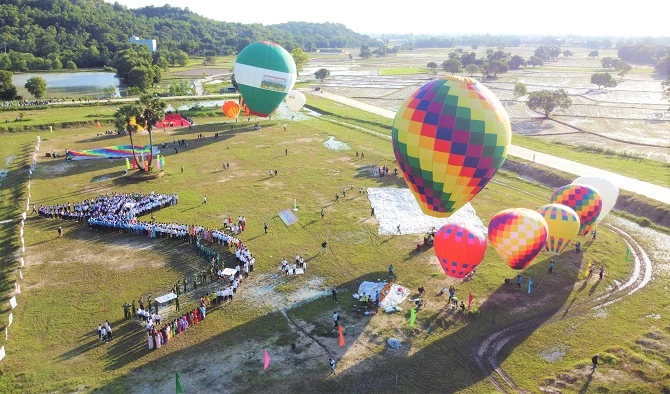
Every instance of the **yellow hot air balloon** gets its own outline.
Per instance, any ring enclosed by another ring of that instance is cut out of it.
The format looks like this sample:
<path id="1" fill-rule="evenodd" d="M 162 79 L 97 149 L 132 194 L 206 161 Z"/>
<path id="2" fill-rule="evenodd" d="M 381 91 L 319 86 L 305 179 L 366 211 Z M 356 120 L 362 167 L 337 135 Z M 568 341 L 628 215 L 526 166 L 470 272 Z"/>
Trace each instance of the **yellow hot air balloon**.
<path id="1" fill-rule="evenodd" d="M 549 253 L 558 254 L 562 253 L 572 240 L 577 237 L 580 227 L 580 219 L 576 212 L 571 208 L 565 205 L 559 204 L 546 204 L 537 210 L 544 218 L 548 227 L 548 235 L 545 248 Z"/>

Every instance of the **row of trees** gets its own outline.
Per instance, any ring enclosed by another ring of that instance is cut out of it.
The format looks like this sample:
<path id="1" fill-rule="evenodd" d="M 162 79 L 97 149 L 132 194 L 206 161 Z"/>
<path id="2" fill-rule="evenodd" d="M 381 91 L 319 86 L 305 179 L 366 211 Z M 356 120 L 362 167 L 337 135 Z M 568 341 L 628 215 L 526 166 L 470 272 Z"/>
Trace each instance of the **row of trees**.
<path id="1" fill-rule="evenodd" d="M 0 69 L 0 100 L 14 100 L 17 95 L 17 91 L 12 79 L 12 73 Z M 47 84 L 45 79 L 35 76 L 37 77 L 32 77 L 27 80 L 24 86 L 29 93 L 38 99 L 45 96 L 47 88 Z"/>
<path id="2" fill-rule="evenodd" d="M 238 52 L 253 41 L 272 40 L 290 50 L 300 47 L 310 51 L 320 47 L 342 47 L 377 43 L 367 36 L 357 34 L 340 24 L 325 23 L 321 24 L 296 22 L 270 26 L 220 22 L 200 16 L 185 9 L 167 6 L 129 9 L 119 3 L 111 4 L 101 0 L 76 1 L 62 0 L 37 1 L 7 0 L 0 5 L 0 40 L 7 55 L 0 56 L 0 69 L 15 71 L 71 69 L 110 66 L 117 52 L 130 48 L 129 37 L 133 35 L 156 39 L 163 53 L 158 55 L 171 64 L 178 63 L 182 54 L 205 56 L 230 55 Z"/>

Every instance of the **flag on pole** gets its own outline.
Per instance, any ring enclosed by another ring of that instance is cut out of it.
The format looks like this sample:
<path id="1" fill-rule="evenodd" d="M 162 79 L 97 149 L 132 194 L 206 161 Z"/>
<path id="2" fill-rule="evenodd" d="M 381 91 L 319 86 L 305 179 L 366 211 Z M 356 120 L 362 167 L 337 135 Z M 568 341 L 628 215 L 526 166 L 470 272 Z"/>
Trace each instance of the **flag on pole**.
<path id="1" fill-rule="evenodd" d="M 270 362 L 270 357 L 268 352 L 266 351 L 268 350 L 264 350 L 264 369 L 265 371 L 268 367 Z"/>
<path id="2" fill-rule="evenodd" d="M 413 327 L 415 323 L 416 317 L 416 309 L 412 308 L 410 312 L 410 314 L 409 325 Z"/>
<path id="3" fill-rule="evenodd" d="M 528 294 L 531 294 L 531 290 L 532 280 L 529 276 L 528 285 Z"/>
<path id="4" fill-rule="evenodd" d="M 164 156 L 160 156 L 160 165 L 164 170 Z"/>
<path id="5" fill-rule="evenodd" d="M 343 334 L 344 330 L 344 327 L 342 326 L 338 326 L 339 336 L 339 346 L 342 347 L 345 345 L 345 342 Z"/>
<path id="6" fill-rule="evenodd" d="M 627 250 L 626 257 L 625 261 L 628 262 L 630 261 L 631 253 L 630 254 L 630 250 L 628 247 Z"/>
<path id="7" fill-rule="evenodd" d="M 176 394 L 183 394 L 184 392 L 180 382 L 179 374 L 176 372 L 175 371 L 176 379 Z"/>
<path id="8" fill-rule="evenodd" d="M 586 268 L 584 275 L 584 278 L 588 278 L 590 270 L 591 270 L 592 262 L 589 262 L 589 263 Z"/>
<path id="9" fill-rule="evenodd" d="M 471 292 L 470 292 L 468 300 L 469 301 L 468 304 L 468 310 L 470 310 L 471 304 L 474 298 Z"/>
<path id="10" fill-rule="evenodd" d="M 17 307 L 17 303 L 16 296 L 14 296 L 9 300 L 11 308 L 13 309 Z"/>

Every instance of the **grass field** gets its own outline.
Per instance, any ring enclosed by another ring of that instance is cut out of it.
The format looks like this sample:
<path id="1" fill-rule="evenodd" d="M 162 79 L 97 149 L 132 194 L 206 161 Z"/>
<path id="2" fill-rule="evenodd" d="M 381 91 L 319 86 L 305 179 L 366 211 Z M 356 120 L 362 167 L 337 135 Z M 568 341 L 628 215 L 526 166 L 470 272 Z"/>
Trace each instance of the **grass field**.
<path id="1" fill-rule="evenodd" d="M 607 314 L 594 316 L 575 307 L 575 316 L 550 320 L 577 299 L 577 305 L 603 293 L 617 281 L 625 282 L 633 267 L 624 260 L 626 247 L 619 236 L 601 225 L 598 239 L 580 255 L 569 252 L 556 258 L 557 272 L 553 276 L 546 274 L 547 254 L 522 274 L 536 283 L 532 295 L 502 286 L 502 278 L 515 275 L 490 248 L 474 281 L 459 284 L 445 276 L 431 250 L 416 254 L 414 247 L 422 235 L 378 236 L 376 219 L 370 217 L 368 197 L 355 192 L 358 187 L 405 187 L 398 177 L 370 178 L 364 170 L 368 165 L 396 167 L 389 141 L 368 131 L 389 135 L 389 120 L 310 96 L 310 105 L 328 114 L 303 122 L 264 121 L 261 131 L 253 131 L 242 121 L 231 133 L 223 118 L 196 118 L 197 127 L 155 132 L 155 143 L 186 137 L 190 146 L 165 150 L 166 176 L 140 184 L 123 181 L 123 162 L 105 161 L 69 162 L 41 157 L 33 178 L 31 201 L 39 205 L 79 201 L 102 193 L 148 191 L 179 194 L 179 205 L 156 212 L 158 222 L 177 222 L 219 227 L 224 216 L 246 215 L 250 229 L 241 236 L 258 261 L 250 282 L 242 284 L 240 299 L 208 315 L 206 321 L 174 339 L 158 351 L 146 350 L 146 339 L 136 323 L 122 321 L 122 304 L 149 294 L 164 294 L 173 283 L 205 266 L 188 244 L 92 231 L 76 223 L 41 220 L 31 216 L 26 225 L 26 265 L 19 303 L 6 347 L 7 357 L 0 365 L 0 392 L 102 391 L 106 392 L 160 392 L 174 390 L 174 371 L 179 371 L 185 391 L 206 387 L 213 392 L 266 391 L 283 392 L 356 391 L 489 392 L 495 389 L 473 362 L 472 350 L 496 329 L 527 320 L 533 329 L 504 356 L 502 365 L 521 387 L 534 391 L 553 377 L 570 372 L 580 384 L 581 368 L 594 352 L 617 354 L 620 361 L 628 354 L 656 375 L 626 374 L 624 361 L 607 363 L 589 390 L 607 386 L 607 379 L 619 378 L 620 387 L 656 390 L 668 386 L 668 368 L 658 364 L 658 355 L 642 353 L 636 341 L 648 332 L 665 332 L 665 321 L 644 318 L 665 308 L 663 283 L 656 280 L 637 295 L 607 308 Z M 388 264 L 395 264 L 398 282 L 413 290 L 422 285 L 428 289 L 427 306 L 412 329 L 407 326 L 405 313 L 358 319 L 351 312 L 351 295 L 362 279 L 384 279 Z M 499 210 L 510 207 L 536 208 L 546 203 L 551 190 L 501 171 L 472 203 L 484 223 Z M 2 185 L 0 207 L 3 217 L 17 216 L 27 177 L 26 158 L 39 132 L 2 135 L 0 165 L 6 160 L 9 171 Z M 82 149 L 129 143 L 126 136 L 98 137 L 93 127 L 42 134 L 42 152 Z M 295 299 L 314 282 L 321 291 L 338 286 L 344 323 L 357 326 L 344 348 L 338 348 L 330 317 L 335 306 L 327 297 L 299 306 Z M 445 308 L 446 300 L 434 295 L 439 288 L 454 283 L 462 300 L 471 292 L 476 298 L 468 318 Z M 272 276 L 282 258 L 290 259 L 298 253 L 309 261 L 307 276 L 289 277 Z M 16 226 L 4 224 L 0 229 L 4 256 L 11 256 L 17 245 Z M 606 267 L 606 280 L 585 282 L 577 277 L 589 261 Z M 93 337 L 96 325 L 109 318 L 118 339 L 103 345 Z M 276 213 L 291 206 L 297 198 L 299 223 L 286 228 Z M 327 377 L 326 351 L 302 332 L 315 338 L 338 359 L 338 377 Z M 565 357 L 552 363 L 537 355 L 556 347 L 565 348 Z M 322 144 L 331 136 L 350 145 L 350 151 L 331 151 Z M 259 374 L 263 349 L 268 349 L 274 361 L 264 374 Z M 398 353 L 386 348 L 385 341 L 388 337 L 399 337 L 405 345 Z M 3 259 L 5 289 L 11 284 L 13 259 Z M 336 204 L 333 195 L 352 184 L 355 188 Z M 320 254 L 320 243 L 327 238 L 330 251 Z M 57 225 L 65 227 L 62 240 L 55 237 Z M 146 144 L 147 135 L 139 135 L 134 143 Z M 292 307 L 288 321 L 279 310 Z M 278 168 L 278 177 L 267 177 L 267 171 Z M 365 152 L 365 159 L 355 158 L 354 151 Z M 269 223 L 269 234 L 263 234 L 262 223 Z M 230 170 L 222 170 L 221 162 L 230 162 Z M 200 204 L 205 193 L 209 204 Z M 183 308 L 194 305 L 184 300 Z M 223 137 L 213 140 L 216 131 Z"/>

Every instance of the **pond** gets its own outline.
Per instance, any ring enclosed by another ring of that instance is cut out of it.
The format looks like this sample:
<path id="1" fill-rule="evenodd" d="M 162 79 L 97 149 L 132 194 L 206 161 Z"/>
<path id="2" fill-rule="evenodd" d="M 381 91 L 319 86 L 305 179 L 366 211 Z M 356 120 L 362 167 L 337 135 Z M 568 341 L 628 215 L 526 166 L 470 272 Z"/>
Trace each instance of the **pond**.
<path id="1" fill-rule="evenodd" d="M 46 80 L 47 84 L 47 97 L 80 96 L 85 96 L 94 97 L 103 96 L 103 89 L 111 85 L 116 88 L 116 94 L 120 95 L 125 93 L 125 89 L 121 84 L 120 79 L 112 72 L 97 71 L 93 72 L 74 72 L 52 73 L 33 73 L 17 74 L 13 75 L 13 82 L 17 89 L 17 93 L 27 99 L 32 97 L 23 86 L 30 77 L 38 76 Z"/>

